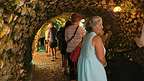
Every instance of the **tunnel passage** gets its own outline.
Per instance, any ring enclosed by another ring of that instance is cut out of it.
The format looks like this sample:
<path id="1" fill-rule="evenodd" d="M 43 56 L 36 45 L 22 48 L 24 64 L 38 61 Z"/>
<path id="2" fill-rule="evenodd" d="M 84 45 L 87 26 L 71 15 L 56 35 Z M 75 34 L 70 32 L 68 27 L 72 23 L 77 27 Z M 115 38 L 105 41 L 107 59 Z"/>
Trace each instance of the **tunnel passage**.
<path id="1" fill-rule="evenodd" d="M 142 3 L 140 4 L 141 6 L 143 2 L 138 2 L 126 1 L 125 3 L 121 2 L 121 4 L 124 4 L 124 8 L 125 12 L 118 13 L 114 13 L 112 10 L 113 8 L 116 4 L 116 2 L 112 0 L 108 1 L 104 0 L 101 1 L 97 0 L 73 0 L 64 0 L 66 1 L 60 0 L 47 1 L 35 0 L 24 0 L 12 1 L 8 0 L 6 1 L 0 1 L 0 14 L 0 23 L 1 21 L 0 28 L 0 72 L 0 80 L 3 81 L 26 81 L 30 80 L 31 71 L 32 49 L 32 43 L 37 32 L 44 23 L 49 19 L 53 17 L 61 14 L 64 12 L 77 12 L 87 17 L 88 16 L 99 15 L 103 17 L 105 27 L 109 27 L 107 29 L 112 31 L 113 35 L 110 44 L 110 48 L 119 48 L 117 49 L 124 48 L 129 48 L 127 47 L 133 48 L 133 37 L 134 37 L 138 34 L 139 34 L 144 17 L 142 12 L 143 8 L 144 7 L 138 6 L 137 7 L 138 3 Z M 130 4 L 131 4 L 130 8 L 126 6 Z M 114 46 L 113 42 L 115 42 Z M 135 11 L 130 11 L 133 10 Z"/>

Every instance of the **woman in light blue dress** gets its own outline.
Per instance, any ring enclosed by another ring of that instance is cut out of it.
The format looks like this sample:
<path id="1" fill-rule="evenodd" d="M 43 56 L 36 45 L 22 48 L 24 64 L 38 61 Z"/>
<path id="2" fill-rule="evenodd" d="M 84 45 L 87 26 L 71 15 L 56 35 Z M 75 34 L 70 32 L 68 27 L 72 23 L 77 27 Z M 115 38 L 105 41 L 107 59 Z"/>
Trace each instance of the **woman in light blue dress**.
<path id="1" fill-rule="evenodd" d="M 103 33 L 102 18 L 98 16 L 95 16 L 91 18 L 86 25 L 86 26 L 89 31 L 84 38 L 83 41 L 82 45 L 81 50 L 80 56 L 78 60 L 78 81 L 107 81 L 107 78 L 106 73 L 104 68 L 106 65 L 107 64 L 105 58 L 105 50 L 101 37 L 100 37 Z"/>

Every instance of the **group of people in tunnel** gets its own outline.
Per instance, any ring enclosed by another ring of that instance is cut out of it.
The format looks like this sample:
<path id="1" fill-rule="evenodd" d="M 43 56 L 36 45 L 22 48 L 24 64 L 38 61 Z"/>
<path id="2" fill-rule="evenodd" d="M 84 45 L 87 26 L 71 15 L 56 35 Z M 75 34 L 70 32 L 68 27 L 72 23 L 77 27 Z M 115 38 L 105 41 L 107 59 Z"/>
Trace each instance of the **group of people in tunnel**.
<path id="1" fill-rule="evenodd" d="M 82 27 L 80 24 L 80 22 L 84 17 L 77 13 L 73 13 L 68 21 L 66 22 L 65 27 L 59 29 L 59 31 L 57 31 L 53 25 L 50 26 L 49 29 L 48 41 L 46 41 L 46 43 L 50 42 L 49 43 L 50 48 L 52 48 L 53 61 L 55 57 L 56 59 L 56 48 L 58 44 L 58 46 L 61 52 L 62 56 L 62 63 L 64 70 L 65 73 L 67 73 L 68 71 L 69 75 L 70 81 L 107 81 L 107 77 L 106 75 L 105 68 L 107 64 L 105 57 L 106 49 L 105 51 L 104 43 L 102 39 L 102 37 L 104 34 L 102 22 L 102 18 L 99 16 L 94 16 L 88 19 L 85 25 L 86 25 L 86 27 Z M 79 50 L 74 54 L 78 54 L 76 56 L 72 57 L 71 57 L 71 56 L 76 49 L 77 51 L 77 48 L 81 49 Z M 74 62 L 72 58 L 73 58 L 77 59 Z"/>
<path id="2" fill-rule="evenodd" d="M 105 67 L 107 66 L 107 62 L 105 56 L 106 52 L 105 48 L 106 44 L 105 44 L 108 37 L 108 34 L 104 32 L 103 27 L 102 17 L 98 16 L 93 16 L 88 19 L 84 24 L 85 24 L 85 28 L 80 25 L 81 20 L 85 18 L 84 17 L 77 13 L 73 13 L 68 21 L 66 22 L 64 27 L 61 27 L 57 32 L 57 29 L 51 24 L 49 25 L 51 25 L 48 30 L 49 30 L 48 40 L 50 48 L 52 49 L 52 53 L 53 61 L 56 57 L 56 47 L 58 46 L 59 49 L 62 55 L 62 65 L 64 69 L 64 73 L 69 75 L 70 79 L 70 81 L 107 81 L 107 75 L 106 77 Z M 74 62 L 71 56 L 73 53 L 73 52 L 78 49 L 76 48 L 80 48 L 79 52 L 77 51 L 76 62 L 75 60 Z M 109 32 L 108 32 L 110 36 L 113 33 Z M 142 44 L 143 40 L 140 44 L 141 46 Z M 141 41 L 143 38 L 142 37 L 141 35 Z M 144 30 L 144 25 L 143 28 Z M 143 32 L 142 33 L 143 35 Z"/>
<path id="3" fill-rule="evenodd" d="M 50 53 L 50 54 L 52 57 L 51 61 L 52 60 L 53 62 L 56 58 L 57 60 L 56 53 L 56 49 L 58 45 L 58 44 L 57 40 L 58 42 L 57 37 L 57 30 L 52 23 L 49 23 L 48 25 L 48 29 L 46 30 L 44 34 L 45 34 L 44 36 L 42 32 L 42 34 L 40 34 L 40 37 L 38 41 L 38 46 L 37 44 L 38 48 L 37 46 L 38 49 L 37 50 L 38 52 L 45 51 L 46 53 Z"/>
<path id="4" fill-rule="evenodd" d="M 66 22 L 66 24 L 64 28 L 64 38 L 67 44 L 65 51 L 63 49 L 61 52 L 64 56 L 64 68 L 66 65 L 65 71 L 66 73 L 67 68 L 66 64 L 68 64 L 65 62 L 68 62 L 69 72 L 70 81 L 107 81 L 107 78 L 106 73 L 104 67 L 106 67 L 107 63 L 105 57 L 106 50 L 105 49 L 104 44 L 101 37 L 102 37 L 103 33 L 104 34 L 102 22 L 102 18 L 99 16 L 94 16 L 87 20 L 86 25 L 86 27 L 84 27 L 80 26 L 80 22 L 83 18 L 84 17 L 77 13 L 73 13 L 71 16 L 70 20 Z M 77 55 L 78 53 L 77 58 L 78 56 L 77 61 L 73 61 L 72 57 L 71 56 L 76 49 L 77 51 L 77 48 L 80 48 L 80 52 L 76 51 Z"/>
<path id="5" fill-rule="evenodd" d="M 48 34 L 45 36 L 47 36 L 45 40 L 46 46 L 45 44 L 46 50 L 46 52 L 51 54 L 51 55 L 52 59 L 50 60 L 55 61 L 55 59 L 57 59 L 56 53 L 56 49 L 58 45 L 57 34 L 58 31 L 57 30 L 51 22 L 48 26 L 49 26 L 48 29 L 49 30 L 45 33 Z M 50 52 L 51 50 L 51 53 Z"/>

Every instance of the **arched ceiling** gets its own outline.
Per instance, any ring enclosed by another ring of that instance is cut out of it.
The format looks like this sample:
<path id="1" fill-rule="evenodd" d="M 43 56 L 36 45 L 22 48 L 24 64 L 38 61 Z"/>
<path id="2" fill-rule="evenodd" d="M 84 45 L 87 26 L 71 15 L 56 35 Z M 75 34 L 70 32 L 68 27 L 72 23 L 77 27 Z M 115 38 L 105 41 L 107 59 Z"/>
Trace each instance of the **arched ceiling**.
<path id="1" fill-rule="evenodd" d="M 77 12 L 87 17 L 89 16 L 98 15 L 102 16 L 105 23 L 112 26 L 110 29 L 113 31 L 119 31 L 119 34 L 113 34 L 118 36 L 117 37 L 114 41 L 115 41 L 116 46 L 115 44 L 114 47 L 118 47 L 125 48 L 130 47 L 128 46 L 132 44 L 133 37 L 137 35 L 141 30 L 141 25 L 143 24 L 144 16 L 143 11 L 144 13 L 144 4 L 143 0 L 0 0 L 0 71 L 1 69 L 0 76 L 0 80 L 3 81 L 24 81 L 28 80 L 31 61 L 32 42 L 36 33 L 45 22 L 49 19 L 56 16 L 61 14 L 64 12 Z M 118 13 L 114 13 L 112 10 L 116 5 L 120 5 L 122 9 L 122 12 Z"/>

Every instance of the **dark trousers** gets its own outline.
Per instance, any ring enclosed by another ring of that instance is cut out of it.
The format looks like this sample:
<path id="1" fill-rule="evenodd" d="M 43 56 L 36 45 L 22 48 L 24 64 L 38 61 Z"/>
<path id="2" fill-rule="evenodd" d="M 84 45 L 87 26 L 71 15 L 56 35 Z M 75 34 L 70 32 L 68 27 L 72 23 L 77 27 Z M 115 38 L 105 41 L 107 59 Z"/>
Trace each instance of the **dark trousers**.
<path id="1" fill-rule="evenodd" d="M 77 63 L 72 62 L 70 58 L 70 53 L 68 53 L 68 62 L 70 69 L 69 70 L 70 74 L 69 72 L 70 76 L 70 80 L 77 80 Z"/>

